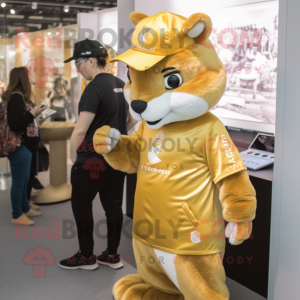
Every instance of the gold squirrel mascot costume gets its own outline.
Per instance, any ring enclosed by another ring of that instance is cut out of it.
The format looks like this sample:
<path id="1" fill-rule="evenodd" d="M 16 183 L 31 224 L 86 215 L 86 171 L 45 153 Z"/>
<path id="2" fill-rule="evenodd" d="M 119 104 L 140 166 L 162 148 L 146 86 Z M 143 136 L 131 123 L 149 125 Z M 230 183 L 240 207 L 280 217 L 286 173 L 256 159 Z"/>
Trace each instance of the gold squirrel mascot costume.
<path id="1" fill-rule="evenodd" d="M 133 222 L 133 245 L 138 274 L 128 275 L 117 282 L 113 288 L 114 300 L 222 300 L 229 299 L 229 292 L 225 282 L 225 273 L 222 261 L 225 249 L 225 234 L 232 245 L 238 245 L 250 236 L 256 209 L 256 196 L 242 160 L 222 122 L 209 111 L 220 99 L 225 89 L 226 79 L 225 69 L 208 38 L 212 28 L 211 19 L 206 15 L 198 12 L 187 18 L 166 12 L 150 16 L 135 12 L 130 14 L 130 20 L 136 25 L 132 40 L 131 49 L 111 61 L 124 61 L 128 66 L 128 81 L 124 88 L 125 97 L 130 104 L 130 112 L 136 120 L 142 121 L 138 129 L 129 136 L 123 136 L 115 129 L 105 126 L 97 130 L 94 136 L 94 147 L 113 168 L 129 173 L 137 173 L 137 181 Z M 224 219 L 228 222 L 226 229 Z"/>

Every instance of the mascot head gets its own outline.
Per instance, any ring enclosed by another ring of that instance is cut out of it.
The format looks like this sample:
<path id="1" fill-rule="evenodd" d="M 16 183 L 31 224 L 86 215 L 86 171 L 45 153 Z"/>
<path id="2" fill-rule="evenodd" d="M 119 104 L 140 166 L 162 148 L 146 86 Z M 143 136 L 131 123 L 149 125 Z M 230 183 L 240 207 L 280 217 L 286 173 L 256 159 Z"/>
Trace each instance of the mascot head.
<path id="1" fill-rule="evenodd" d="M 157 129 L 166 124 L 193 119 L 203 115 L 219 101 L 225 89 L 226 83 L 226 76 L 225 69 L 209 39 L 212 28 L 211 20 L 207 15 L 200 13 L 194 14 L 187 19 L 181 16 L 166 12 L 160 13 L 149 17 L 143 14 L 134 12 L 130 14 L 130 19 L 136 26 L 132 36 L 131 49 L 110 61 L 122 61 L 128 65 L 128 81 L 125 86 L 124 93 L 126 98 L 130 104 L 130 111 L 133 117 L 139 121 L 145 120 L 148 127 L 152 129 Z"/>

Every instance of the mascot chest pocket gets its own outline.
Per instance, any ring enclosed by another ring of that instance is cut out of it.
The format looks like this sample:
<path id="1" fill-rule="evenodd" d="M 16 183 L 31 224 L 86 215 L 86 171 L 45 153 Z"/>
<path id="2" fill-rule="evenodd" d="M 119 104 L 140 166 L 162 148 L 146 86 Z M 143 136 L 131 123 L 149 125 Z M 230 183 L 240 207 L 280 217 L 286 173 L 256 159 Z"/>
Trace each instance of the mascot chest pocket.
<path id="1" fill-rule="evenodd" d="M 190 165 L 196 163 L 203 162 L 202 144 L 201 139 L 195 138 L 190 138 L 188 134 L 183 133 L 174 135 L 166 130 L 162 129 L 155 134 L 144 135 L 144 144 L 141 150 L 141 158 L 140 163 L 144 165 L 152 166 L 168 170 L 172 172 L 176 170 L 178 171 L 189 168 Z M 146 129 L 144 133 L 148 133 Z"/>

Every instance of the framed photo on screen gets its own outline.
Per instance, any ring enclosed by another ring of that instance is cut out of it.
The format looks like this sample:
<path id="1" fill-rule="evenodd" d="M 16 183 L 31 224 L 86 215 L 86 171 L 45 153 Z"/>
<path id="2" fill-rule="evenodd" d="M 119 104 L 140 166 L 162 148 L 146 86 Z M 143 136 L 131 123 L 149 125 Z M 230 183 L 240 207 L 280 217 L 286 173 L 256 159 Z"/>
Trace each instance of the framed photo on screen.
<path id="1" fill-rule="evenodd" d="M 277 71 L 278 28 L 278 1 L 270 1 L 266 2 L 223 8 L 209 12 L 213 23 L 213 30 L 211 34 L 210 39 L 226 69 L 227 79 L 225 92 L 219 103 L 210 111 L 222 120 L 225 125 L 240 128 L 262 132 L 275 133 L 276 91 Z"/>

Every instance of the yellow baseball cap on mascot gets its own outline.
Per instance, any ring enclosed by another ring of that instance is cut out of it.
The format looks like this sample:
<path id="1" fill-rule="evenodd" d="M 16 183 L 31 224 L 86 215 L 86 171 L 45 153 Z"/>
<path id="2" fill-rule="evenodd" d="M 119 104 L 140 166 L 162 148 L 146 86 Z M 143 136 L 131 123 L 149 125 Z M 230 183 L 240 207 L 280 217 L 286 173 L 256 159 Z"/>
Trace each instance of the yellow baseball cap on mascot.
<path id="1" fill-rule="evenodd" d="M 137 22 L 136 28 L 133 33 L 131 44 L 131 49 L 111 60 L 110 62 L 121 61 L 135 69 L 141 71 L 149 69 L 167 56 L 183 51 L 191 46 L 195 43 L 194 39 L 182 33 L 182 28 L 187 18 L 167 12 L 162 12 L 155 15 L 149 16 L 139 14 L 141 21 Z M 137 13 L 131 13 L 130 18 L 132 21 L 132 15 Z"/>

